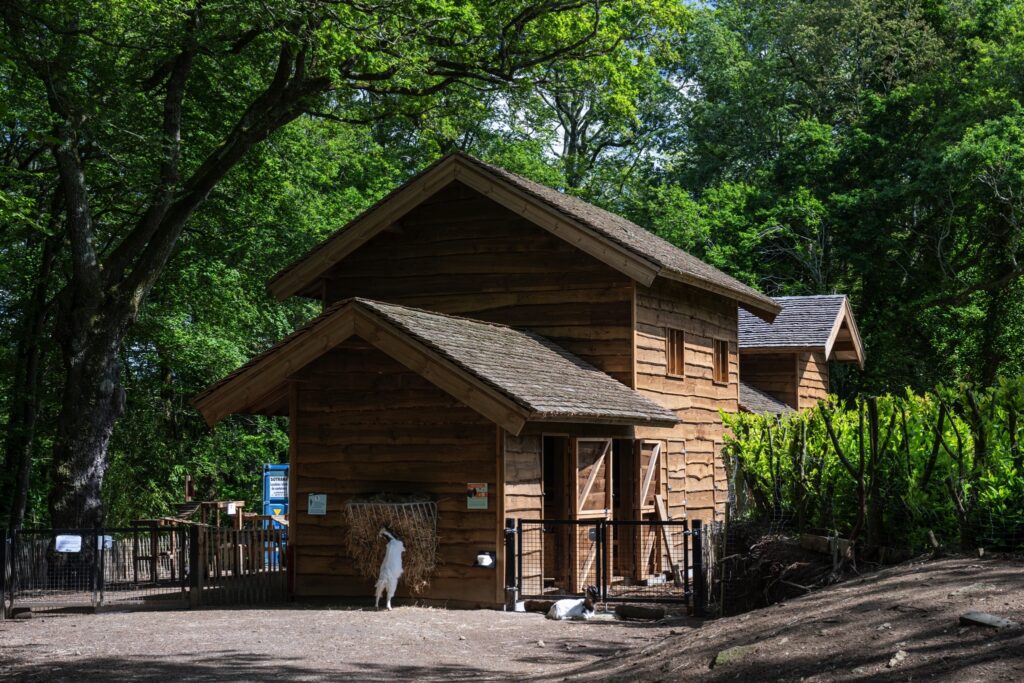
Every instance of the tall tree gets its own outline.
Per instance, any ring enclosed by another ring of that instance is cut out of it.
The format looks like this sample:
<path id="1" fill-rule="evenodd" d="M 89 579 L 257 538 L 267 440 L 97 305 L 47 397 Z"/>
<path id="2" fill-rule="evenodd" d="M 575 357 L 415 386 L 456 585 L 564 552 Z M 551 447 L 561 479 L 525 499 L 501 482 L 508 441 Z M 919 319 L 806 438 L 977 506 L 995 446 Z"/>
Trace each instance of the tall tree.
<path id="1" fill-rule="evenodd" d="M 93 526 L 103 521 L 101 490 L 114 423 L 125 407 L 120 352 L 125 336 L 170 259 L 189 220 L 237 164 L 270 135 L 308 112 L 350 121 L 366 121 L 379 101 L 403 103 L 406 99 L 430 96 L 464 80 L 490 87 L 506 83 L 523 70 L 554 59 L 580 55 L 599 28 L 601 0 L 564 0 L 449 3 L 433 2 L 282 0 L 251 5 L 193 0 L 154 3 L 12 2 L 1 6 L 4 27 L 0 49 L 47 112 L 45 128 L 32 132 L 46 138 L 54 184 L 60 188 L 68 247 L 66 284 L 56 297 L 55 332 L 63 367 L 63 386 L 53 449 L 51 520 L 57 526 Z"/>

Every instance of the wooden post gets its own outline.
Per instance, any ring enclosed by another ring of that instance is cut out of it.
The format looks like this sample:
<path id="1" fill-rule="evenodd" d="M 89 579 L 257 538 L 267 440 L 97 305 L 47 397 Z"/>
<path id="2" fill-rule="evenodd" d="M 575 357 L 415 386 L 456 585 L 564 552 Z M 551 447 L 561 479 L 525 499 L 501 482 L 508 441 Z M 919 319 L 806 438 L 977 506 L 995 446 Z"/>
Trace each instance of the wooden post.
<path id="1" fill-rule="evenodd" d="M 706 591 L 703 556 L 703 530 L 701 520 L 695 518 L 692 523 L 693 553 L 693 570 L 694 574 L 693 581 L 693 612 L 694 616 L 703 616 L 706 605 Z"/>
<path id="2" fill-rule="evenodd" d="M 150 529 L 150 581 L 154 583 L 158 581 L 159 540 L 156 523 L 152 521 L 149 525 Z"/>
<path id="3" fill-rule="evenodd" d="M 203 558 L 204 554 L 201 549 L 202 527 L 194 525 L 189 527 L 189 601 L 190 607 L 198 607 L 201 603 L 201 595 L 205 570 Z"/>

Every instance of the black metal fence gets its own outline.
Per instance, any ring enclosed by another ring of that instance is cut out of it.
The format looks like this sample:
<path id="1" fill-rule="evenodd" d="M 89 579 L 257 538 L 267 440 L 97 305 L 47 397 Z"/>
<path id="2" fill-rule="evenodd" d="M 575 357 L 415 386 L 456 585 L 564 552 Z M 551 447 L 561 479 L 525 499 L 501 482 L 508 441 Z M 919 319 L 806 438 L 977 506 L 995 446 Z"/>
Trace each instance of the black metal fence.
<path id="1" fill-rule="evenodd" d="M 506 526 L 506 556 L 516 558 L 514 563 L 508 563 L 507 585 L 517 599 L 543 598 L 553 599 L 581 596 L 588 586 L 595 586 L 604 602 L 637 602 L 688 603 L 696 614 L 703 614 L 707 599 L 701 522 L 694 519 L 692 526 L 686 521 L 635 520 L 548 520 L 508 519 Z"/>
<path id="2" fill-rule="evenodd" d="M 151 526 L 132 528 L 19 530 L 0 544 L 0 594 L 4 602 L 0 615 L 13 609 L 43 610 L 82 607 L 89 608 L 179 608 L 204 605 L 259 605 L 287 600 L 286 530 L 276 528 L 224 529 L 197 525 Z"/>
<path id="3" fill-rule="evenodd" d="M 179 527 L 144 527 L 88 530 L 78 529 L 19 530 L 6 540 L 4 548 L 3 594 L 10 608 L 23 607 L 35 609 L 137 605 L 178 607 L 188 605 L 189 538 L 186 530 Z"/>

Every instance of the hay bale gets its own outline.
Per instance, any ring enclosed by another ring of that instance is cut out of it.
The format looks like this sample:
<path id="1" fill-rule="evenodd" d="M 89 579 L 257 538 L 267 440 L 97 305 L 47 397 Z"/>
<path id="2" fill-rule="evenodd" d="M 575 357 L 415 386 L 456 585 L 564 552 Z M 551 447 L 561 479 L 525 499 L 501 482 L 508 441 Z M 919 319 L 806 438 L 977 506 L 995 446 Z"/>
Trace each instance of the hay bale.
<path id="1" fill-rule="evenodd" d="M 414 595 L 427 588 L 438 561 L 437 510 L 436 503 L 422 497 L 379 495 L 371 498 L 354 499 L 346 505 L 347 539 L 347 550 L 359 575 L 375 581 L 384 557 L 387 539 L 379 534 L 383 527 L 405 544 L 402 580 Z"/>

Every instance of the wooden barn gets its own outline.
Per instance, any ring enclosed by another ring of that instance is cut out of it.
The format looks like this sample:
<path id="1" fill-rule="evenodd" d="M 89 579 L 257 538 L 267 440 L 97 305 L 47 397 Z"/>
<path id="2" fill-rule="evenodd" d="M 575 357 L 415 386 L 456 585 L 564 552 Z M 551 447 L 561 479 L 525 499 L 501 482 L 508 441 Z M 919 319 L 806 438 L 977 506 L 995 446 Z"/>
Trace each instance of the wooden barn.
<path id="1" fill-rule="evenodd" d="M 863 369 L 865 353 L 849 300 L 845 295 L 780 296 L 774 299 L 783 308 L 773 321 L 768 321 L 741 310 L 739 314 L 740 396 L 740 409 L 758 413 L 782 413 L 810 408 L 829 394 L 829 368 L 832 363 L 855 363 Z"/>
<path id="2" fill-rule="evenodd" d="M 268 285 L 278 299 L 299 295 L 322 301 L 323 314 L 194 399 L 211 426 L 233 412 L 290 417 L 290 533 L 292 589 L 299 596 L 367 596 L 371 583 L 355 575 L 343 542 L 345 505 L 353 499 L 381 493 L 417 494 L 437 502 L 440 564 L 424 597 L 464 605 L 498 606 L 505 602 L 504 519 L 637 519 L 654 514 L 672 519 L 713 519 L 723 511 L 728 489 L 720 452 L 724 432 L 719 412 L 740 410 L 740 319 L 771 321 L 786 307 L 619 216 L 465 155 L 455 153 L 430 166 L 276 276 Z M 851 316 L 825 348 L 800 347 L 799 354 L 846 354 L 846 330 L 856 333 Z M 494 552 L 497 567 L 478 567 L 481 552 Z"/>

